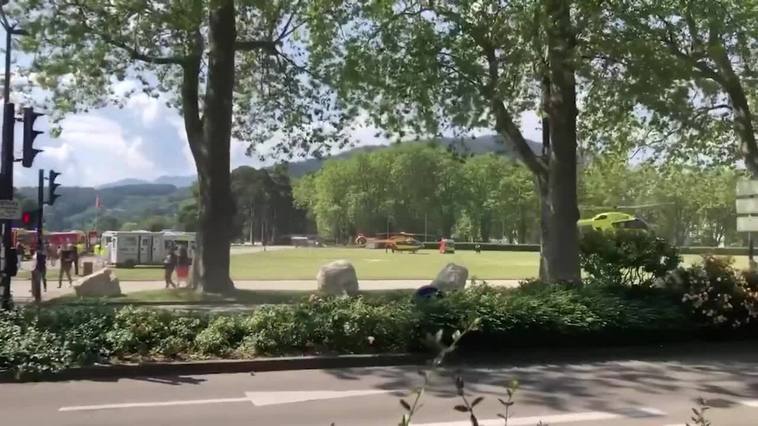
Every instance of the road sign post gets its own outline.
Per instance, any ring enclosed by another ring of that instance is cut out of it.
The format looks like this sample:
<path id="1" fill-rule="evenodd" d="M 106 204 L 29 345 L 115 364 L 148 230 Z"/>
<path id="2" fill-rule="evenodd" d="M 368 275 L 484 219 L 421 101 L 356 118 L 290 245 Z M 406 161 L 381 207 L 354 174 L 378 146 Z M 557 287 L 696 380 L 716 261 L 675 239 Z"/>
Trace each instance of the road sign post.
<path id="1" fill-rule="evenodd" d="M 752 235 L 754 232 L 758 232 L 758 180 L 744 180 L 737 182 L 736 193 L 737 231 L 747 233 L 748 241 L 748 254 L 750 269 L 756 269 L 756 264 L 754 260 L 754 243 Z"/>

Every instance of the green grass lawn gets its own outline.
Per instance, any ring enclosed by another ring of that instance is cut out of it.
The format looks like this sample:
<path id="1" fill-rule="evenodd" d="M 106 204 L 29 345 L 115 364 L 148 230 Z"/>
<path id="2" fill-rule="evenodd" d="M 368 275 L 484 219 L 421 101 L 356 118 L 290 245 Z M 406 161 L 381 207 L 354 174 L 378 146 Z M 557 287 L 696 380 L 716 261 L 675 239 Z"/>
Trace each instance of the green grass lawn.
<path id="1" fill-rule="evenodd" d="M 361 249 L 344 249 L 336 248 L 316 249 L 298 249 L 242 255 L 232 257 L 232 276 L 236 279 L 254 279 L 269 280 L 292 279 L 314 279 L 321 265 L 339 259 L 348 260 L 354 265 L 359 279 L 371 280 L 376 279 L 432 279 L 446 263 L 453 262 L 468 267 L 472 276 L 483 279 L 519 279 L 534 275 L 537 270 L 538 259 L 535 253 L 505 252 L 484 252 L 477 254 L 471 251 L 460 251 L 454 254 L 443 255 L 434 250 L 426 250 L 415 253 L 387 253 L 383 250 Z"/>
<path id="2" fill-rule="evenodd" d="M 336 248 L 298 248 L 296 249 L 240 254 L 231 257 L 231 275 L 234 280 L 314 280 L 321 265 L 339 259 L 349 260 L 355 266 L 359 279 L 367 280 L 386 279 L 432 279 L 445 264 L 452 262 L 468 267 L 471 276 L 481 279 L 522 279 L 536 276 L 538 272 L 539 257 L 538 253 L 528 252 L 505 252 L 497 251 L 477 253 L 470 251 L 459 251 L 454 254 L 443 255 L 434 250 L 424 250 L 415 254 L 407 253 L 385 253 L 384 250 Z M 160 267 L 137 267 L 130 269 L 116 269 L 116 275 L 123 281 L 162 281 L 163 272 Z M 747 257 L 738 256 L 735 266 L 739 268 L 747 268 Z M 686 255 L 683 263 L 691 264 L 697 262 L 701 257 L 694 255 Z M 49 268 L 48 277 L 57 277 L 57 269 Z"/>
<path id="3" fill-rule="evenodd" d="M 189 304 L 198 303 L 235 303 L 247 305 L 280 304 L 288 304 L 300 302 L 305 300 L 314 292 L 306 291 L 243 290 L 235 290 L 233 294 L 223 296 L 219 295 L 201 293 L 191 289 L 183 288 L 179 289 L 164 289 L 136 292 L 117 297 L 103 298 L 80 298 L 73 294 L 59 297 L 44 303 L 49 306 L 76 303 L 165 303 L 185 303 Z M 380 291 L 364 291 L 360 293 L 368 302 L 377 301 L 386 301 L 410 297 L 412 290 L 384 290 Z"/>

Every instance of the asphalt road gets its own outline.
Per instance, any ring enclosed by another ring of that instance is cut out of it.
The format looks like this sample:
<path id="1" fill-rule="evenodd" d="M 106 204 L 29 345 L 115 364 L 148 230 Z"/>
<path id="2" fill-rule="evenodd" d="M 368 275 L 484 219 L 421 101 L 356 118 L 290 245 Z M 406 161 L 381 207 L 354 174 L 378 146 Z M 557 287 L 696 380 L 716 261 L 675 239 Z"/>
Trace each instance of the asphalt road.
<path id="1" fill-rule="evenodd" d="M 106 426 L 111 425 L 170 425 L 193 426 L 222 425 L 343 425 L 396 425 L 403 411 L 398 400 L 421 382 L 415 368 L 388 368 L 297 371 L 251 374 L 239 374 L 46 383 L 0 384 L 0 424 L 17 426 L 36 425 Z M 476 409 L 482 425 L 503 425 L 496 415 L 503 411 L 496 399 L 504 394 L 503 385 L 514 379 L 520 380 L 509 426 L 535 425 L 541 420 L 550 425 L 605 426 L 682 426 L 688 421 L 697 397 L 705 397 L 713 407 L 708 414 L 714 426 L 753 426 L 758 424 L 758 365 L 755 348 L 721 346 L 703 347 L 703 352 L 641 360 L 620 360 L 579 363 L 554 363 L 513 367 L 479 367 L 463 369 L 467 395 L 486 397 Z M 458 402 L 450 371 L 434 376 L 413 424 L 420 426 L 467 426 L 466 415 L 452 410 Z"/>

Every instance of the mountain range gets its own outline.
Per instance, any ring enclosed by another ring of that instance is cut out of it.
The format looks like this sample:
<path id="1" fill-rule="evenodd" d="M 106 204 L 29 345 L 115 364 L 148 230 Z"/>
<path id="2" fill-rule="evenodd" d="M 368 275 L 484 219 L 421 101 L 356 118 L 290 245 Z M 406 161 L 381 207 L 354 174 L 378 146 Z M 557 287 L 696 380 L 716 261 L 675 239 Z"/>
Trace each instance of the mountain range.
<path id="1" fill-rule="evenodd" d="M 147 185 L 151 184 L 164 185 L 172 185 L 178 188 L 184 188 L 191 187 L 196 180 L 196 176 L 162 176 L 153 180 L 148 180 L 132 178 L 124 179 L 98 186 L 96 189 L 104 189 L 116 187 L 136 185 Z"/>
<path id="2" fill-rule="evenodd" d="M 434 141 L 410 141 L 401 143 L 425 143 L 439 145 L 462 155 L 470 154 L 474 155 L 492 152 L 515 158 L 515 154 L 512 148 L 504 143 L 501 137 L 496 135 L 486 135 L 474 138 L 441 138 Z M 322 158 L 313 158 L 287 163 L 291 177 L 298 177 L 319 170 L 325 161 L 332 159 L 346 159 L 358 154 L 387 148 L 393 145 L 366 145 L 356 147 L 340 153 Z M 97 189 L 102 189 L 132 185 L 161 184 L 173 185 L 179 188 L 191 187 L 196 180 L 196 176 L 162 176 L 152 181 L 133 178 L 124 179 L 99 186 Z M 527 140 L 533 151 L 539 153 L 542 146 L 539 142 Z"/>

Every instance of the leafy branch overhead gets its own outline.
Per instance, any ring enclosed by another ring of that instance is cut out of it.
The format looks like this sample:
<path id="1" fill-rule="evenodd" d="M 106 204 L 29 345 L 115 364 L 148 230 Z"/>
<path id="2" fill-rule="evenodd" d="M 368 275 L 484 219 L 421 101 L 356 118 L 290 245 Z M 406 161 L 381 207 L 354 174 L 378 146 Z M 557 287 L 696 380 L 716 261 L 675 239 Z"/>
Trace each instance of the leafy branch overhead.
<path id="1" fill-rule="evenodd" d="M 27 0 L 14 2 L 13 11 L 20 24 L 31 36 L 21 38 L 23 50 L 34 55 L 33 65 L 26 71 L 46 93 L 44 103 L 57 123 L 67 114 L 112 105 L 123 106 L 132 95 L 141 92 L 164 101 L 184 115 L 186 129 L 192 133 L 201 132 L 204 126 L 208 75 L 208 1 L 173 1 L 168 3 L 151 1 L 104 2 L 96 0 Z M 305 155 L 328 150 L 331 143 L 343 146 L 349 142 L 344 130 L 350 123 L 347 108 L 342 108 L 327 88 L 308 68 L 304 42 L 312 19 L 308 2 L 297 0 L 282 0 L 273 2 L 248 1 L 238 2 L 236 14 L 236 68 L 233 124 L 234 136 L 248 144 L 252 154 L 260 144 L 276 136 L 273 146 L 277 154 L 285 157 Z M 203 150 L 194 149 L 195 155 L 202 155 Z"/>

